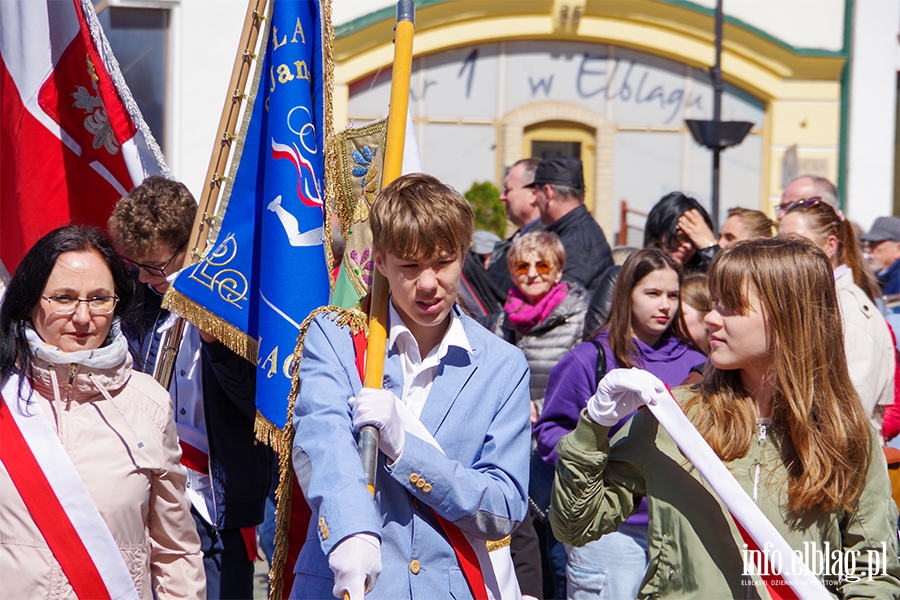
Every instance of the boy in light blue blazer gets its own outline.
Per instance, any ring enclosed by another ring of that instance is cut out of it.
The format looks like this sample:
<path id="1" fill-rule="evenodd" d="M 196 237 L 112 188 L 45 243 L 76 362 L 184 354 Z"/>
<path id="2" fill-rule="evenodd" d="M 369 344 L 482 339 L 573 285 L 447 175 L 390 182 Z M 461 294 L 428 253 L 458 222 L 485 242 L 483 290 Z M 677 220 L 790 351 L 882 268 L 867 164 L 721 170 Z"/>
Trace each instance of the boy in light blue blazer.
<path id="1" fill-rule="evenodd" d="M 496 596 L 505 576 L 492 570 L 485 549 L 500 547 L 525 516 L 530 442 L 528 365 L 521 353 L 464 315 L 456 304 L 462 260 L 472 238 L 473 214 L 468 202 L 455 191 L 429 175 L 417 174 L 400 177 L 381 192 L 371 211 L 375 266 L 387 278 L 391 291 L 383 389 L 362 388 L 350 329 L 335 322 L 334 315 L 318 315 L 312 322 L 305 337 L 300 368 L 301 383 L 293 420 L 296 433 L 292 457 L 297 477 L 313 513 L 307 537 L 296 565 L 292 598 L 349 597 L 354 600 L 363 598 L 466 598 Z M 356 434 L 366 424 L 381 430 L 375 501 L 367 488 L 357 451 Z M 473 575 L 466 557 L 478 556 L 481 571 Z"/>

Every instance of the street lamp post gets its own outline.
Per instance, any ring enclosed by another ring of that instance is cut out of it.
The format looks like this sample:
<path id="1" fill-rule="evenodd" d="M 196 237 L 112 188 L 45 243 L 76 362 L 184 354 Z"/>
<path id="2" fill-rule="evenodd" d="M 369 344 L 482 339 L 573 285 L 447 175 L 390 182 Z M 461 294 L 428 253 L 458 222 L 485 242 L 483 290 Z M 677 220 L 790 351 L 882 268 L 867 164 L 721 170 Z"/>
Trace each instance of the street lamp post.
<path id="1" fill-rule="evenodd" d="M 715 14 L 715 63 L 710 72 L 714 93 L 713 120 L 700 120 L 688 119 L 684 120 L 696 142 L 712 150 L 713 154 L 712 173 L 712 219 L 715 227 L 719 227 L 720 158 L 721 150 L 740 144 L 752 127 L 753 123 L 742 121 L 721 121 L 721 98 L 724 87 L 722 79 L 721 60 L 723 29 L 723 0 L 717 0 Z"/>

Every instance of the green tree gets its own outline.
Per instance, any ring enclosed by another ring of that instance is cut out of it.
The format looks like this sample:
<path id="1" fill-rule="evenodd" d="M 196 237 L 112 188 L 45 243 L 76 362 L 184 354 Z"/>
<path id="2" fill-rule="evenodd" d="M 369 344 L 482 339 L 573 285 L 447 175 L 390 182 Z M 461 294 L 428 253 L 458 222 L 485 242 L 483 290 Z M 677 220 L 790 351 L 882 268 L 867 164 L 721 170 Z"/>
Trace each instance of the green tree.
<path id="1" fill-rule="evenodd" d="M 500 191 L 490 182 L 475 183 L 464 195 L 471 205 L 475 215 L 475 230 L 486 230 L 496 234 L 502 238 L 505 232 L 506 224 L 506 217 L 505 208 L 499 197 Z"/>

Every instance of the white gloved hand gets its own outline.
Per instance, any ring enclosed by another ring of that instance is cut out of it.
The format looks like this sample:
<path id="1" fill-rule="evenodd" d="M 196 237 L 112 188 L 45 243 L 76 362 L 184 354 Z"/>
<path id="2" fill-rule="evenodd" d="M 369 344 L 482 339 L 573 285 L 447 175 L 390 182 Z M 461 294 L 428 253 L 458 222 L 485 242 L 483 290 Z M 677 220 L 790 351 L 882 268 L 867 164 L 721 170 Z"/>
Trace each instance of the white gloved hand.
<path id="1" fill-rule="evenodd" d="M 388 390 L 369 388 L 363 387 L 357 397 L 351 397 L 349 401 L 352 411 L 354 429 L 358 431 L 365 425 L 375 425 L 380 431 L 379 449 L 394 463 L 402 453 L 405 441 L 405 433 L 401 419 L 396 408 L 396 396 Z"/>
<path id="2" fill-rule="evenodd" d="M 365 594 L 372 590 L 382 569 L 380 546 L 380 542 L 376 536 L 366 533 L 360 533 L 348 537 L 337 544 L 328 555 L 328 564 L 334 574 L 334 580 L 333 595 L 337 598 L 343 598 L 345 590 L 349 595 L 350 600 L 363 600 Z"/>
<path id="3" fill-rule="evenodd" d="M 596 394 L 589 399 L 587 405 L 588 416 L 596 423 L 608 427 L 612 427 L 625 417 L 645 404 L 656 405 L 656 395 L 667 392 L 665 385 L 657 377 L 646 371 L 635 368 L 630 369 L 615 369 L 609 372 L 599 383 Z"/>

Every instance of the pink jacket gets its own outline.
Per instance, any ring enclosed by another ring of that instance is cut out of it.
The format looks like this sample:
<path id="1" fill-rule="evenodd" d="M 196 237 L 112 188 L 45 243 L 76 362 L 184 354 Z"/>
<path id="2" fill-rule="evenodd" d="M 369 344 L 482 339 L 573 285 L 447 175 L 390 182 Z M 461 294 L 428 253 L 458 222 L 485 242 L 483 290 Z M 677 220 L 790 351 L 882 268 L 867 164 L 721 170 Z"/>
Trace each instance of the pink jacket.
<path id="1" fill-rule="evenodd" d="M 133 577 L 138 594 L 142 599 L 151 600 L 153 588 L 158 598 L 204 598 L 206 584 L 198 535 L 184 491 L 185 479 L 169 394 L 149 376 L 132 370 L 132 358 L 128 355 L 117 369 L 91 369 L 82 365 L 53 365 L 35 358 L 34 395 L 55 429 L 63 445 L 112 534 Z M 0 465 L 0 598 L 76 598 L 73 590 L 36 526 L 2 463 Z"/>

